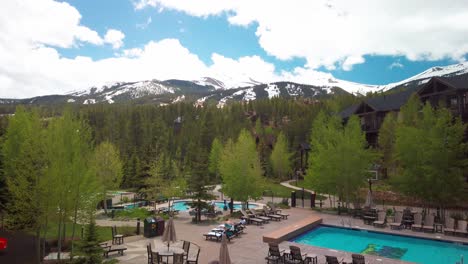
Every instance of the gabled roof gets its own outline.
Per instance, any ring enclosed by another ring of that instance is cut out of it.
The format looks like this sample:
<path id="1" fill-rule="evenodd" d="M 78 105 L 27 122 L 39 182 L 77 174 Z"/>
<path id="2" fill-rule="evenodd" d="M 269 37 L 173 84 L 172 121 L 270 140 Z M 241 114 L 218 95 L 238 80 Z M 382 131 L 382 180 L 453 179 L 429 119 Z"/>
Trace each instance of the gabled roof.
<path id="1" fill-rule="evenodd" d="M 377 111 L 384 111 L 382 112 L 399 110 L 408 100 L 411 95 L 414 91 L 410 90 L 406 90 L 401 92 L 370 98 L 365 100 L 359 104 L 351 106 L 342 111 L 340 114 L 342 118 L 347 118 L 354 114 L 363 103 L 368 105 Z"/>
<path id="2" fill-rule="evenodd" d="M 468 74 L 462 74 L 464 75 L 459 75 L 448 77 L 437 77 L 437 79 L 439 79 L 448 83 L 448 84 L 456 89 L 468 89 Z"/>

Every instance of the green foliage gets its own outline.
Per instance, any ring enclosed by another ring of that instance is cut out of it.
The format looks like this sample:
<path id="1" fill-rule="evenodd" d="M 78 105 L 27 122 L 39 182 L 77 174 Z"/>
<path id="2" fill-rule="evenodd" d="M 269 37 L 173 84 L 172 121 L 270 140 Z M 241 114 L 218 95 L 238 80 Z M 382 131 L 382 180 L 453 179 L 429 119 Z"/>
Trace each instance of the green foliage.
<path id="1" fill-rule="evenodd" d="M 215 138 L 211 146 L 211 149 L 209 157 L 209 164 L 208 168 L 209 172 L 213 175 L 216 180 L 218 180 L 218 177 L 220 169 L 220 161 L 223 150 L 223 147 L 221 143 L 218 138 Z"/>
<path id="2" fill-rule="evenodd" d="M 233 199 L 246 202 L 251 198 L 258 198 L 262 194 L 264 182 L 257 152 L 255 146 L 255 142 L 250 134 L 246 130 L 242 130 L 237 140 L 234 144 L 230 140 L 226 145 L 221 159 L 220 170 L 223 181 L 223 192 Z"/>
<path id="3" fill-rule="evenodd" d="M 116 149 L 114 145 L 109 142 L 105 141 L 98 146 L 94 151 L 94 155 L 90 162 L 90 166 L 92 167 L 102 189 L 103 201 L 106 197 L 107 191 L 119 188 L 122 181 L 123 172 L 122 171 L 122 163 L 120 159 L 118 150 Z M 104 203 L 104 208 L 107 213 L 107 205 L 108 204 Z"/>
<path id="4" fill-rule="evenodd" d="M 379 147 L 382 153 L 383 166 L 388 169 L 391 175 L 396 165 L 395 162 L 395 149 L 394 149 L 396 138 L 397 118 L 397 114 L 393 112 L 389 112 L 386 116 L 381 126 L 379 131 L 378 142 Z"/>
<path id="5" fill-rule="evenodd" d="M 98 238 L 95 221 L 92 216 L 89 225 L 88 223 L 87 229 L 85 233 L 85 238 L 81 241 L 80 246 L 80 252 L 83 256 L 78 259 L 75 263 L 86 264 L 98 264 L 102 263 L 103 259 L 102 249 L 99 244 Z"/>
<path id="6" fill-rule="evenodd" d="M 278 136 L 273 150 L 271 154 L 271 162 L 274 174 L 277 179 L 287 179 L 288 174 L 291 170 L 291 158 L 292 154 L 288 150 L 288 143 L 283 133 L 280 132 Z"/>
<path id="7" fill-rule="evenodd" d="M 359 187 L 364 185 L 369 176 L 368 171 L 376 157 L 375 153 L 370 149 L 368 149 L 364 134 L 361 130 L 359 119 L 355 116 L 352 116 L 343 128 L 341 121 L 336 115 L 328 116 L 324 113 L 320 113 L 314 121 L 312 129 L 311 146 L 311 150 L 309 164 L 309 169 L 305 178 L 306 186 L 318 192 L 338 195 L 348 203 L 357 196 Z"/>
<path id="8" fill-rule="evenodd" d="M 429 203 L 440 205 L 463 200 L 467 198 L 464 185 L 463 171 L 467 163 L 466 154 L 466 145 L 463 141 L 466 126 L 458 119 L 454 120 L 449 110 L 442 108 L 435 110 L 428 104 L 419 113 L 417 104 L 410 101 L 401 111 L 404 118 L 397 128 L 395 149 L 397 160 L 400 166 L 400 175 L 393 180 L 398 189 L 412 196 L 418 197 Z"/>

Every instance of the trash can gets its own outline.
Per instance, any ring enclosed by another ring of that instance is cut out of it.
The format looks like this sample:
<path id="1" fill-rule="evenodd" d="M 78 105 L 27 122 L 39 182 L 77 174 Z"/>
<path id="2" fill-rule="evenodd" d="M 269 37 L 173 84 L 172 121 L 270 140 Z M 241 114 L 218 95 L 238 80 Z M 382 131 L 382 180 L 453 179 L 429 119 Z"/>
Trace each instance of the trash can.
<path id="1" fill-rule="evenodd" d="M 147 217 L 144 221 L 144 237 L 148 238 L 152 237 L 157 236 L 157 223 L 155 218 L 151 217 Z"/>
<path id="2" fill-rule="evenodd" d="M 165 222 L 163 218 L 158 217 L 155 219 L 156 223 L 156 230 L 157 228 L 156 235 L 158 236 L 162 236 L 164 232 L 165 226 Z"/>

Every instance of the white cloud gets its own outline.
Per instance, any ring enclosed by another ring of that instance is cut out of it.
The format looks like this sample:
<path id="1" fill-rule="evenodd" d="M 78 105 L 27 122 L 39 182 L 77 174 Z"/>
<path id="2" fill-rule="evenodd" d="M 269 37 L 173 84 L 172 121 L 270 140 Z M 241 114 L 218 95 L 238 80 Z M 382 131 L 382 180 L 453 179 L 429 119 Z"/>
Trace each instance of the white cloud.
<path id="1" fill-rule="evenodd" d="M 151 16 L 147 18 L 146 22 L 140 24 L 136 24 L 136 27 L 140 29 L 146 29 L 152 22 L 152 18 Z"/>
<path id="2" fill-rule="evenodd" d="M 118 49 L 123 46 L 123 40 L 125 37 L 124 33 L 121 32 L 121 31 L 113 29 L 109 29 L 105 35 L 104 37 L 104 41 L 107 43 L 112 45 L 113 49 Z"/>
<path id="3" fill-rule="evenodd" d="M 79 24 L 81 17 L 80 13 L 73 7 L 65 2 L 58 2 L 47 0 L 24 0 L 20 1 L 2 1 L 2 5 L 0 9 L 0 42 L 4 45 L 9 42 L 10 45 L 17 45 L 11 41 L 21 42 L 26 45 L 33 45 L 44 44 L 64 48 L 68 48 L 81 42 L 85 42 L 97 45 L 102 45 L 103 41 L 97 32 Z"/>
<path id="4" fill-rule="evenodd" d="M 244 26 L 254 23 L 257 28 L 256 33 L 260 45 L 268 53 L 283 60 L 299 57 L 306 58 L 308 67 L 315 68 L 322 66 L 332 69 L 338 65 L 345 70 L 351 69 L 353 63 L 363 63 L 360 59 L 365 55 L 386 55 L 405 56 L 411 60 L 437 60 L 447 58 L 462 61 L 468 52 L 468 44 L 465 36 L 468 34 L 468 6 L 465 0 L 453 0 L 449 5 L 439 0 L 385 0 L 381 1 L 369 0 L 297 0 L 293 2 L 264 0 L 253 1 L 245 0 L 230 1 L 226 0 L 175 1 L 170 0 L 140 0 L 134 3 L 137 10 L 147 7 L 164 8 L 181 11 L 193 16 L 202 17 L 225 14 L 231 24 Z"/>
<path id="5" fill-rule="evenodd" d="M 391 70 L 395 68 L 404 68 L 404 65 L 402 63 L 398 62 L 392 62 L 394 63 L 390 64 L 388 68 Z"/>

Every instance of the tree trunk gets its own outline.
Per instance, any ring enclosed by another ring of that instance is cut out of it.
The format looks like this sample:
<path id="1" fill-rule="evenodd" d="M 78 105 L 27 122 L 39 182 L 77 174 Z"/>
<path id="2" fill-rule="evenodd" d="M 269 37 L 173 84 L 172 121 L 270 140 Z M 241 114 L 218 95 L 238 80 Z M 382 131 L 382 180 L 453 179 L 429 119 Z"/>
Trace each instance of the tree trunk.
<path id="1" fill-rule="evenodd" d="M 61 260 L 60 259 L 61 255 L 62 237 L 62 231 L 61 233 L 62 225 L 62 217 L 59 217 L 59 222 L 58 233 L 58 237 L 57 254 L 57 259 Z"/>
<path id="2" fill-rule="evenodd" d="M 230 212 L 232 215 L 233 211 L 234 203 L 233 205 L 234 199 L 232 198 L 230 198 Z"/>
<path id="3" fill-rule="evenodd" d="M 36 259 L 38 264 L 42 263 L 41 262 L 41 252 L 40 247 L 41 243 L 40 234 L 40 230 L 41 230 L 39 226 L 36 231 L 36 247 L 37 259 Z"/>
<path id="4" fill-rule="evenodd" d="M 103 206 L 105 213 L 106 217 L 108 212 L 107 209 L 107 204 L 106 197 L 107 199 L 106 193 L 105 191 L 103 202 Z"/>
<path id="5" fill-rule="evenodd" d="M 72 227 L 72 238 L 71 245 L 70 256 L 70 260 L 74 259 L 73 258 L 74 248 L 74 241 L 76 226 L 77 220 L 77 216 L 78 206 L 76 202 L 74 212 L 74 219 Z"/>

